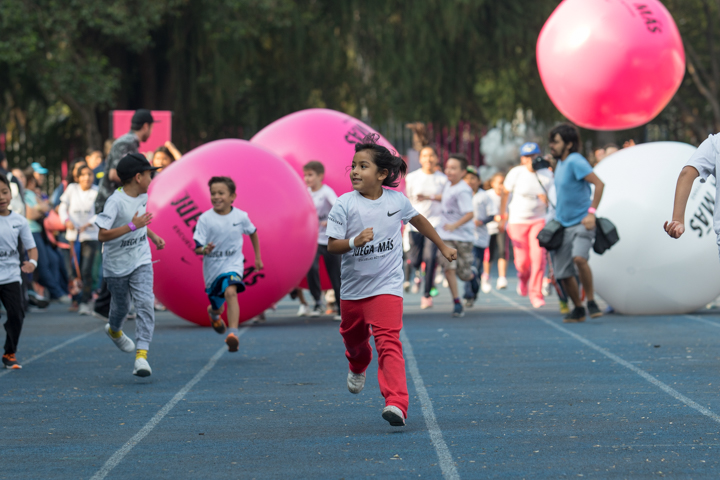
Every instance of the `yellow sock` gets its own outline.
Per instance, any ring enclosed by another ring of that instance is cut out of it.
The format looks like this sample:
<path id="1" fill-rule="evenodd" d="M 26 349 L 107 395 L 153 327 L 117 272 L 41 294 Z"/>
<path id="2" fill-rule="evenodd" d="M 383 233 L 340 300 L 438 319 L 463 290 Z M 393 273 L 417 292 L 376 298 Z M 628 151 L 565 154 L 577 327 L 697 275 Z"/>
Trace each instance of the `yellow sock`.
<path id="1" fill-rule="evenodd" d="M 147 350 L 139 349 L 137 349 L 136 354 L 136 359 L 143 358 L 147 360 Z"/>
<path id="2" fill-rule="evenodd" d="M 109 331 L 109 333 L 111 337 L 116 339 L 121 338 L 123 334 L 122 331 L 122 330 L 117 331 L 117 332 L 110 328 Z"/>

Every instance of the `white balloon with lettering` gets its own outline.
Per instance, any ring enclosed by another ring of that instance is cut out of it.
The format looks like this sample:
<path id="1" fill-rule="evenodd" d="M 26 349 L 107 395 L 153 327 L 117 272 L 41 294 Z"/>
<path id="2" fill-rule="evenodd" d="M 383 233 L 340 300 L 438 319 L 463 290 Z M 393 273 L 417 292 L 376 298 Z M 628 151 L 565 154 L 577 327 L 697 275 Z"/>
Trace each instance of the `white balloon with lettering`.
<path id="1" fill-rule="evenodd" d="M 592 252 L 590 262 L 595 282 L 595 291 L 619 313 L 633 315 L 679 314 L 693 312 L 711 302 L 720 295 L 720 263 L 716 238 L 713 228 L 713 213 L 715 205 L 715 179 L 711 177 L 706 183 L 695 180 L 685 215 L 686 233 L 678 240 L 672 239 L 664 232 L 663 223 L 671 219 L 676 182 L 680 172 L 697 148 L 687 144 L 674 142 L 654 142 L 624 149 L 606 158 L 595 168 L 595 172 L 606 185 L 597 215 L 611 220 L 617 227 L 620 239 L 617 244 L 600 256 Z"/>

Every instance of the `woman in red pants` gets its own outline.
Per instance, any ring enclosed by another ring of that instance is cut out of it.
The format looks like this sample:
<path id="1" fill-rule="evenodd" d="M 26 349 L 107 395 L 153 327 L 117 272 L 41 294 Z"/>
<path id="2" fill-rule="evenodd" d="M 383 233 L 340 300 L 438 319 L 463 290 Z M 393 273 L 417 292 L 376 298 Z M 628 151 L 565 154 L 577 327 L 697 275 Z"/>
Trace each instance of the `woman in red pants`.
<path id="1" fill-rule="evenodd" d="M 340 196 L 327 217 L 328 252 L 342 255 L 340 302 L 342 319 L 340 329 L 346 348 L 346 356 L 349 362 L 347 384 L 350 392 L 356 394 L 362 390 L 373 353 L 368 339 L 373 335 L 379 358 L 378 382 L 386 404 L 381 416 L 393 426 L 404 426 L 409 402 L 403 354 L 399 335 L 402 328 L 403 294 L 403 275 L 401 225 L 409 222 L 421 233 L 434 242 L 449 261 L 456 259 L 457 251 L 445 245 L 427 219 L 418 213 L 402 193 L 385 188 L 397 186 L 397 180 L 406 173 L 407 166 L 402 159 L 376 143 L 378 134 L 371 134 L 356 145 L 350 175 L 354 191 Z"/>

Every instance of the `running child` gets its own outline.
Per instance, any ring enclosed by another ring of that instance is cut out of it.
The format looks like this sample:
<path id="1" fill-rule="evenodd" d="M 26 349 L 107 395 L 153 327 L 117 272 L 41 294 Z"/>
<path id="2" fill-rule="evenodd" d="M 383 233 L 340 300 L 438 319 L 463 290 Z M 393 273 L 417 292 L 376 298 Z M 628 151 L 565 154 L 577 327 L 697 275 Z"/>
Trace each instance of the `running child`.
<path id="1" fill-rule="evenodd" d="M 508 212 L 501 212 L 500 208 L 504 187 L 505 175 L 501 173 L 496 173 L 491 178 L 489 184 L 486 189 L 487 194 L 491 201 L 496 212 L 495 218 L 487 224 L 488 232 L 490 236 L 489 246 L 485 253 L 485 258 L 483 264 L 483 273 L 481 279 L 481 290 L 485 293 L 489 293 L 492 289 L 490 278 L 492 263 L 497 261 L 498 278 L 496 284 L 498 290 L 507 288 L 508 283 L 506 278 L 507 266 L 507 250 L 508 245 L 502 216 Z"/>
<path id="2" fill-rule="evenodd" d="M 117 165 L 116 172 L 123 185 L 108 198 L 103 210 L 96 218 L 95 223 L 99 229 L 98 239 L 103 243 L 103 275 L 112 297 L 107 324 L 105 328 L 106 333 L 121 351 L 128 353 L 136 351 L 133 375 L 144 377 L 150 376 L 152 371 L 146 357 L 155 327 L 152 260 L 148 237 L 160 251 L 166 242 L 147 227 L 152 221 L 152 214 L 146 211 L 148 188 L 155 170 L 143 155 L 131 153 L 124 156 Z M 137 312 L 135 330 L 136 344 L 121 330 L 130 308 L 131 298 Z"/>
<path id="3" fill-rule="evenodd" d="M 243 281 L 244 266 L 243 243 L 243 235 L 249 235 L 255 252 L 255 269 L 259 270 L 263 269 L 257 230 L 250 220 L 247 213 L 232 206 L 236 198 L 236 185 L 230 177 L 218 176 L 211 178 L 208 183 L 213 208 L 205 212 L 199 217 L 193 238 L 196 244 L 195 254 L 203 255 L 203 272 L 206 290 L 210 303 L 208 311 L 213 328 L 218 334 L 224 334 L 226 330 L 225 324 L 220 317 L 227 301 L 227 316 L 229 331 L 225 341 L 229 352 L 237 352 L 239 347 L 238 329 L 240 312 L 237 294 L 246 290 Z"/>
<path id="4" fill-rule="evenodd" d="M 481 270 L 484 262 L 485 252 L 489 245 L 490 239 L 487 224 L 494 219 L 497 211 L 493 202 L 487 194 L 481 187 L 481 179 L 476 169 L 472 167 L 468 166 L 464 180 L 470 187 L 474 193 L 472 201 L 473 207 L 473 221 L 475 228 L 473 246 L 473 265 L 477 273 Z M 473 306 L 477 298 L 478 288 L 473 289 L 472 282 L 465 282 L 465 306 L 469 308 Z"/>
<path id="5" fill-rule="evenodd" d="M 341 273 L 341 260 L 338 256 L 330 254 L 327 248 L 328 238 L 326 233 L 328 221 L 327 217 L 331 209 L 337 200 L 337 196 L 333 189 L 323 183 L 325 169 L 322 163 L 318 161 L 310 161 L 303 168 L 305 183 L 312 198 L 317 212 L 319 222 L 318 245 L 316 256 L 310 270 L 307 275 L 307 281 L 311 294 L 315 301 L 315 305 L 309 316 L 317 317 L 322 314 L 322 293 L 320 281 L 319 258 L 323 257 L 325 265 L 336 299 L 340 297 Z M 341 320 L 339 305 L 335 319 Z"/>
<path id="6" fill-rule="evenodd" d="M 437 257 L 443 267 L 454 302 L 452 317 L 464 317 L 464 310 L 461 303 L 457 279 L 471 283 L 472 291 L 476 293 L 479 289 L 477 277 L 477 272 L 473 272 L 473 248 L 474 236 L 472 190 L 463 179 L 467 171 L 467 158 L 462 154 L 457 153 L 450 155 L 446 163 L 445 171 L 448 181 L 444 188 L 441 198 L 441 219 L 438 229 L 439 236 L 450 246 L 457 250 L 457 261 L 448 262 L 442 255 Z"/>
<path id="7" fill-rule="evenodd" d="M 340 196 L 328 217 L 328 250 L 334 254 L 342 254 L 342 280 L 340 298 L 342 317 L 340 332 L 344 340 L 349 367 L 347 382 L 349 392 L 357 394 L 363 389 L 366 377 L 366 370 L 372 360 L 372 349 L 369 343 L 370 335 L 374 336 L 379 359 L 378 381 L 386 404 L 381 416 L 393 426 L 404 426 L 409 402 L 402 346 L 399 336 L 402 328 L 403 294 L 403 272 L 401 226 L 409 222 L 421 233 L 435 243 L 448 261 L 454 261 L 458 252 L 444 244 L 429 221 L 417 212 L 402 193 L 386 188 L 397 186 L 397 180 L 406 173 L 407 167 L 403 160 L 376 143 L 380 135 L 370 134 L 356 145 L 350 175 L 354 191 Z"/>
<path id="8" fill-rule="evenodd" d="M 21 273 L 31 274 L 37 266 L 38 252 L 26 218 L 10 210 L 12 198 L 12 192 L 9 181 L 5 175 L 0 175 L 0 301 L 5 308 L 7 319 L 4 325 L 6 332 L 6 338 L 2 360 L 4 367 L 10 369 L 22 369 L 16 358 L 17 348 L 22 328 L 25 313 L 22 302 L 23 296 L 21 285 Z M 29 261 L 21 262 L 19 254 L 19 240 L 28 253 Z"/>

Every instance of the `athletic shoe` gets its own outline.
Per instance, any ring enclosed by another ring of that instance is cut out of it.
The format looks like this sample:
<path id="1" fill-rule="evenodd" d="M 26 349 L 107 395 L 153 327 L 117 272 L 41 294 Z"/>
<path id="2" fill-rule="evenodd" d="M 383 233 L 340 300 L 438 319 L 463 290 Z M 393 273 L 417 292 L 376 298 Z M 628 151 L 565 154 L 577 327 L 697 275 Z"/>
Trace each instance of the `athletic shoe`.
<path id="1" fill-rule="evenodd" d="M 365 382 L 366 376 L 365 372 L 360 374 L 356 374 L 349 370 L 347 378 L 347 383 L 348 389 L 351 393 L 355 394 L 359 394 L 363 389 Z"/>
<path id="2" fill-rule="evenodd" d="M 229 353 L 230 352 L 237 352 L 239 347 L 239 340 L 237 336 L 233 333 L 230 333 L 226 338 L 225 343 L 227 344 Z"/>
<path id="3" fill-rule="evenodd" d="M 62 304 L 68 305 L 72 304 L 72 297 L 69 296 L 71 295 L 64 295 L 58 298 L 52 300 Z"/>
<path id="4" fill-rule="evenodd" d="M 615 314 L 615 311 L 613 307 L 609 305 L 608 305 L 604 311 L 603 314 L 606 315 L 610 315 Z"/>
<path id="5" fill-rule="evenodd" d="M 340 314 L 336 314 L 333 316 L 333 320 L 336 321 L 342 321 L 342 318 Z"/>
<path id="6" fill-rule="evenodd" d="M 561 314 L 565 315 L 571 312 L 567 302 L 561 300 L 560 302 L 559 300 L 560 312 Z"/>
<path id="7" fill-rule="evenodd" d="M 154 310 L 162 312 L 162 311 L 166 311 L 167 309 L 164 305 L 156 300 L 154 304 Z"/>
<path id="8" fill-rule="evenodd" d="M 322 306 L 318 304 L 317 304 L 310 313 L 310 316 L 313 317 L 320 317 L 322 314 Z"/>
<path id="9" fill-rule="evenodd" d="M 35 293 L 34 290 L 28 290 L 28 301 L 30 305 L 40 309 L 44 309 L 48 307 L 49 301 Z"/>
<path id="10" fill-rule="evenodd" d="M 594 300 L 591 300 L 587 302 L 587 308 L 590 318 L 597 318 L 603 316 L 602 312 Z"/>
<path id="11" fill-rule="evenodd" d="M 386 420 L 392 426 L 401 427 L 405 427 L 405 420 L 404 416 L 402 412 L 398 407 L 391 405 L 384 407 L 382 414 L 382 418 Z"/>
<path id="12" fill-rule="evenodd" d="M 15 355 L 16 354 L 6 354 L 2 356 L 2 361 L 6 369 L 21 369 L 22 367 L 17 361 Z"/>
<path id="13" fill-rule="evenodd" d="M 416 276 L 413 281 L 411 288 L 411 292 L 412 294 L 416 294 L 418 293 L 420 289 L 421 281 L 420 277 Z"/>
<path id="14" fill-rule="evenodd" d="M 453 310 L 452 317 L 463 317 L 464 315 L 464 310 L 461 303 L 455 303 L 454 306 Z"/>
<path id="15" fill-rule="evenodd" d="M 532 299 L 531 302 L 531 306 L 532 304 L 533 308 L 540 308 L 544 306 L 545 305 L 545 301 L 542 299 Z"/>
<path id="16" fill-rule="evenodd" d="M 472 308 L 474 305 L 474 299 L 472 298 L 469 298 L 465 299 L 465 307 L 468 308 Z"/>
<path id="17" fill-rule="evenodd" d="M 78 313 L 83 316 L 92 315 L 93 312 L 89 304 L 85 303 L 81 303 L 79 306 Z"/>
<path id="18" fill-rule="evenodd" d="M 428 309 L 433 307 L 433 301 L 432 297 L 425 297 L 425 296 L 421 298 L 421 309 Z"/>
<path id="19" fill-rule="evenodd" d="M 492 288 L 491 284 L 488 277 L 484 275 L 481 278 L 481 291 L 486 294 L 491 292 Z"/>
<path id="20" fill-rule="evenodd" d="M 136 358 L 134 366 L 133 375 L 141 377 L 147 377 L 151 375 L 152 371 L 150 366 L 148 362 L 145 358 L 139 357 L 141 358 Z"/>
<path id="21" fill-rule="evenodd" d="M 499 277 L 496 283 L 496 289 L 500 290 L 503 289 L 507 288 L 508 284 L 507 278 L 505 277 Z"/>
<path id="22" fill-rule="evenodd" d="M 403 289 L 405 292 L 409 292 L 410 288 L 411 285 L 409 281 L 404 281 L 403 284 Z"/>
<path id="23" fill-rule="evenodd" d="M 518 286 L 517 284 L 516 292 L 519 296 L 526 297 L 528 296 L 528 287 L 527 283 L 524 283 L 520 281 L 518 281 Z"/>
<path id="24" fill-rule="evenodd" d="M 213 329 L 219 334 L 224 334 L 226 330 L 226 326 L 224 322 L 220 317 L 216 320 L 215 320 L 211 318 L 211 324 Z"/>
<path id="25" fill-rule="evenodd" d="M 543 278 L 542 291 L 542 295 L 546 297 L 550 295 L 551 290 L 550 287 L 551 283 L 549 279 L 545 278 L 544 280 Z"/>
<path id="26" fill-rule="evenodd" d="M 564 323 L 577 323 L 584 322 L 586 317 L 585 307 L 579 306 L 581 307 L 576 307 L 569 313 L 563 319 Z"/>
<path id="27" fill-rule="evenodd" d="M 298 318 L 299 317 L 308 316 L 308 315 L 310 312 L 310 310 L 308 306 L 303 304 L 301 304 L 297 313 Z"/>
<path id="28" fill-rule="evenodd" d="M 437 289 L 438 288 L 432 287 L 429 293 L 430 297 L 434 297 L 438 296 L 439 293 Z"/>
<path id="29" fill-rule="evenodd" d="M 135 349 L 135 345 L 133 341 L 123 332 L 119 338 L 115 338 L 111 336 L 110 331 L 110 325 L 106 323 L 105 328 L 106 333 L 115 344 L 120 350 L 126 353 L 132 353 Z"/>
<path id="30" fill-rule="evenodd" d="M 126 320 L 135 320 L 137 317 L 137 313 L 135 309 L 133 307 L 128 313 L 126 317 Z"/>

